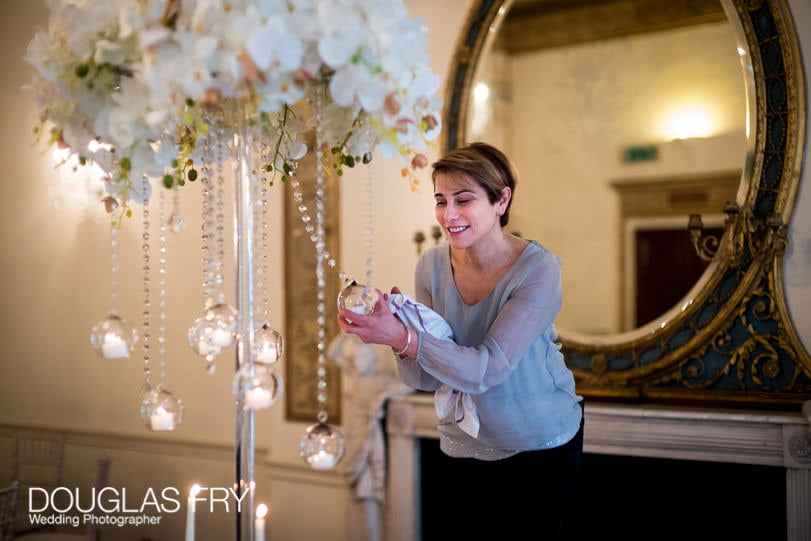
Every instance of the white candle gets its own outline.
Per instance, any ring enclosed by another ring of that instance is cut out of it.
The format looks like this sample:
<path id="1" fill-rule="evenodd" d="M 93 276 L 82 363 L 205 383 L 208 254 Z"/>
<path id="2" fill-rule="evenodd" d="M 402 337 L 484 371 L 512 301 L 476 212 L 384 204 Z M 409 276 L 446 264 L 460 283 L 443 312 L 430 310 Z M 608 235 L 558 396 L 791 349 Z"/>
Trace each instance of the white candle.
<path id="1" fill-rule="evenodd" d="M 255 360 L 266 364 L 270 364 L 275 362 L 278 360 L 277 351 L 275 344 L 266 344 L 257 351 Z"/>
<path id="2" fill-rule="evenodd" d="M 359 314 L 364 315 L 368 313 L 368 308 L 367 306 L 363 304 L 359 304 L 359 305 L 348 306 L 347 308 L 351 311 Z"/>
<path id="3" fill-rule="evenodd" d="M 325 453 L 324 451 L 320 451 L 320 452 L 312 457 L 311 466 L 315 469 L 329 469 L 333 467 L 336 463 L 334 455 Z"/>
<path id="4" fill-rule="evenodd" d="M 245 396 L 245 403 L 247 407 L 254 410 L 267 408 L 271 405 L 272 399 L 271 392 L 261 388 L 254 388 L 246 391 Z"/>
<path id="5" fill-rule="evenodd" d="M 185 541 L 194 541 L 195 531 L 195 509 L 196 495 L 200 492 L 201 488 L 199 484 L 195 484 L 191 487 L 187 504 L 187 513 L 186 530 Z"/>
<path id="6" fill-rule="evenodd" d="M 220 350 L 219 346 L 214 345 L 209 343 L 206 339 L 200 339 L 198 342 L 198 350 L 199 354 L 205 356 L 211 354 L 217 354 Z"/>
<path id="7" fill-rule="evenodd" d="M 153 431 L 172 430 L 175 426 L 174 413 L 168 412 L 160 405 L 157 410 L 151 415 L 150 420 L 151 427 Z"/>
<path id="8" fill-rule="evenodd" d="M 225 347 L 231 345 L 233 338 L 233 334 L 223 329 L 216 329 L 213 333 L 211 339 L 211 343 L 216 344 L 214 345 Z"/>
<path id="9" fill-rule="evenodd" d="M 126 344 L 116 333 L 106 333 L 102 347 L 103 357 L 107 359 L 124 358 L 129 356 L 129 352 Z"/>
<path id="10" fill-rule="evenodd" d="M 268 507 L 265 503 L 260 503 L 257 507 L 256 512 L 255 525 L 255 541 L 265 541 L 265 518 L 268 512 Z"/>

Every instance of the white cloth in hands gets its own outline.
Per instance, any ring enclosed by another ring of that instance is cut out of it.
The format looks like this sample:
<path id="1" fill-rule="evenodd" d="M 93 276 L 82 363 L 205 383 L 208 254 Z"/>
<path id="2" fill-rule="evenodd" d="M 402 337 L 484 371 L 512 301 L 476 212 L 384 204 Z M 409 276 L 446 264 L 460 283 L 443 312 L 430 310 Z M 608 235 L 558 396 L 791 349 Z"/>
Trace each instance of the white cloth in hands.
<path id="1" fill-rule="evenodd" d="M 440 315 L 424 305 L 415 301 L 406 295 L 393 293 L 388 295 L 386 301 L 389 308 L 409 329 L 421 330 L 441 339 L 453 339 L 453 332 L 450 326 Z M 475 403 L 470 395 L 455 389 L 444 383 L 440 388 L 435 391 L 434 398 L 435 409 L 439 418 L 443 419 L 451 413 L 455 423 L 465 432 L 473 438 L 477 437 L 480 425 L 479 419 Z"/>

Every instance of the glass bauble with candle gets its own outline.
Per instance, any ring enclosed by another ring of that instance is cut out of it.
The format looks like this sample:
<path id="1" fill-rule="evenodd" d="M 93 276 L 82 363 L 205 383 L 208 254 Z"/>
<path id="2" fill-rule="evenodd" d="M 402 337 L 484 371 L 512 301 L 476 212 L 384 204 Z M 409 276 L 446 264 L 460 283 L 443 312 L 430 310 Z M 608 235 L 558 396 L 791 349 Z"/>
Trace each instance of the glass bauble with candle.
<path id="1" fill-rule="evenodd" d="M 162 387 L 162 385 L 157 385 L 159 386 L 151 391 L 144 399 L 141 405 L 141 417 L 146 426 L 153 431 L 170 431 L 175 429 L 178 424 L 182 421 L 183 413 L 183 408 L 182 401 L 174 396 L 173 394 Z"/>
<path id="2" fill-rule="evenodd" d="M 337 301 L 338 310 L 347 309 L 356 313 L 367 315 L 372 314 L 378 299 L 378 295 L 377 290 L 358 283 L 353 280 L 339 293 Z"/>
<path id="3" fill-rule="evenodd" d="M 138 338 L 137 331 L 130 326 L 126 321 L 115 313 L 112 312 L 103 319 L 94 325 L 91 331 L 90 338 L 91 345 L 99 356 L 106 359 L 128 358 L 133 350 Z"/>
<path id="4" fill-rule="evenodd" d="M 284 345 L 282 335 L 277 331 L 271 328 L 268 323 L 264 323 L 254 334 L 253 357 L 255 362 L 268 365 L 276 363 L 282 357 Z"/>
<path id="5" fill-rule="evenodd" d="M 345 448 L 344 436 L 335 428 L 325 422 L 320 421 L 308 427 L 300 442 L 300 456 L 312 469 L 331 469 L 340 461 L 344 454 Z"/>
<path id="6" fill-rule="evenodd" d="M 189 329 L 187 335 L 189 344 L 193 351 L 199 355 L 204 356 L 210 361 L 221 352 L 221 347 L 213 343 L 212 339 L 217 328 L 216 323 L 204 317 L 196 318 L 194 323 Z"/>
<path id="7" fill-rule="evenodd" d="M 235 400 L 243 405 L 243 410 L 258 410 L 268 408 L 274 404 L 282 393 L 283 389 L 283 381 L 276 371 L 267 365 L 259 364 L 242 363 L 234 376 L 233 385 L 233 391 Z"/>
<path id="8" fill-rule="evenodd" d="M 212 306 L 206 310 L 203 317 L 214 325 L 210 341 L 211 344 L 221 347 L 226 347 L 231 345 L 234 341 L 237 329 L 237 311 L 227 303 L 221 302 Z"/>

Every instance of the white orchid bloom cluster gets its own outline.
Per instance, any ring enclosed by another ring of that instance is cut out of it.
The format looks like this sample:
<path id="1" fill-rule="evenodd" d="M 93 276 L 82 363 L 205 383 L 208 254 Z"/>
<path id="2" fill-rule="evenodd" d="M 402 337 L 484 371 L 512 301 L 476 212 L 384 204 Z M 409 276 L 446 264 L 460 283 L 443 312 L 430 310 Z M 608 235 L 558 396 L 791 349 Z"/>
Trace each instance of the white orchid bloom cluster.
<path id="1" fill-rule="evenodd" d="M 338 167 L 369 159 L 377 147 L 384 157 L 399 156 L 406 168 L 424 167 L 428 161 L 421 152 L 439 133 L 441 100 L 434 95 L 441 81 L 429 68 L 423 21 L 410 19 L 401 0 L 48 0 L 50 15 L 48 27 L 37 32 L 28 48 L 26 59 L 37 69 L 32 85 L 37 95 L 42 130 L 52 124 L 50 142 L 71 149 L 82 161 L 93 160 L 109 173 L 108 210 L 119 202 L 145 202 L 151 191 L 149 179 L 162 179 L 165 185 L 183 184 L 199 158 L 199 142 L 211 132 L 207 111 L 238 103 L 262 129 L 266 144 L 275 151 L 267 168 L 281 171 L 306 153 L 305 135 L 314 125 L 313 105 L 318 94 L 324 157 L 332 154 Z"/>

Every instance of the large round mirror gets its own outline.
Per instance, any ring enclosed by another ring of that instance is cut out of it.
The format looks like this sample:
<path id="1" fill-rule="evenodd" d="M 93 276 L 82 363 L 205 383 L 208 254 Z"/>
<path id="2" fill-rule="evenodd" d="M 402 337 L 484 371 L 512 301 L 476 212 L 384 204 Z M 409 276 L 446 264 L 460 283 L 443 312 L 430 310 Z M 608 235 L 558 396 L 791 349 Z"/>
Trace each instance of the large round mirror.
<path id="1" fill-rule="evenodd" d="M 785 0 L 473 0 L 451 67 L 446 96 L 443 139 L 445 151 L 477 138 L 502 146 L 518 165 L 520 176 L 511 228 L 550 247 L 564 263 L 564 308 L 557 322 L 562 350 L 583 396 L 615 399 L 790 404 L 807 399 L 811 362 L 791 326 L 781 282 L 781 265 L 802 159 L 804 126 L 803 76 L 793 23 Z M 686 232 L 690 214 L 704 214 L 704 224 L 723 230 L 717 253 L 696 253 Z"/>
<path id="2" fill-rule="evenodd" d="M 705 226 L 722 226 L 724 201 L 736 200 L 747 155 L 747 87 L 739 36 L 719 0 L 641 0 L 631 4 L 623 1 L 516 0 L 500 3 L 481 44 L 481 53 L 461 89 L 465 106 L 459 119 L 457 144 L 481 139 L 506 150 L 521 174 L 508 228 L 520 235 L 541 242 L 560 257 L 564 265 L 564 305 L 558 319 L 560 335 L 605 337 L 643 327 L 676 305 L 696 286 L 708 263 L 694 251 L 687 229 L 688 214 L 703 214 Z"/>

